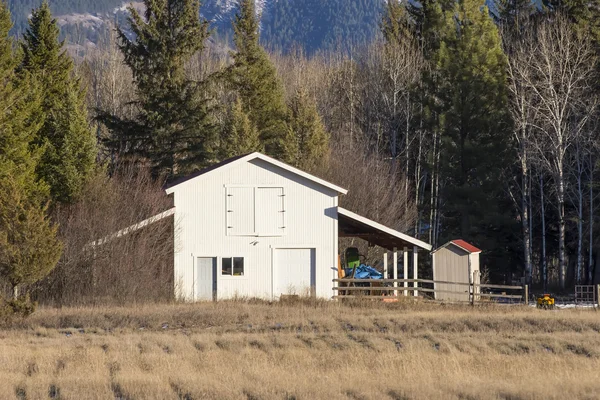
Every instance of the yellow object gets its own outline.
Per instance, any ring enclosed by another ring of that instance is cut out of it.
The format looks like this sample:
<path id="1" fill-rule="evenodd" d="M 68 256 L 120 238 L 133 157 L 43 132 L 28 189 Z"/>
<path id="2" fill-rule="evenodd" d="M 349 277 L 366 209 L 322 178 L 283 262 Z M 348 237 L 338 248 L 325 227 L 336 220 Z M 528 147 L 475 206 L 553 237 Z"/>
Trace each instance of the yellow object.
<path id="1" fill-rule="evenodd" d="M 554 308 L 555 304 L 555 299 L 549 294 L 544 294 L 541 296 L 537 297 L 537 308 L 550 309 Z"/>

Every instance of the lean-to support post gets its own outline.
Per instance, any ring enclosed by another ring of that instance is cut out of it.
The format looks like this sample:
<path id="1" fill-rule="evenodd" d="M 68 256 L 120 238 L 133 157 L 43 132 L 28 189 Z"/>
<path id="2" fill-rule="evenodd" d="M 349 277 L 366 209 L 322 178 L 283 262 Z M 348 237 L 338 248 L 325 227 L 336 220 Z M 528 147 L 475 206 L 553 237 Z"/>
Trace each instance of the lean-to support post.
<path id="1" fill-rule="evenodd" d="M 393 288 L 397 288 L 398 284 L 397 280 L 398 278 L 398 259 L 397 248 L 393 247 L 393 279 L 395 280 L 393 286 L 395 287 Z M 398 290 L 394 289 L 394 296 L 398 296 Z"/>
<path id="2" fill-rule="evenodd" d="M 415 280 L 413 283 L 413 287 L 415 288 L 413 292 L 414 297 L 418 297 L 418 292 L 417 288 L 418 286 L 418 282 L 416 281 L 418 278 L 418 250 L 417 246 L 413 246 L 413 279 Z"/>
<path id="3" fill-rule="evenodd" d="M 403 277 L 404 281 L 403 285 L 406 289 L 408 286 L 408 281 L 407 283 L 408 275 L 408 248 L 404 246 L 403 257 Z M 404 296 L 408 296 L 408 290 L 404 289 Z"/>
<path id="4" fill-rule="evenodd" d="M 386 251 L 383 255 L 384 268 L 383 271 L 383 277 L 384 279 L 388 279 L 388 252 Z"/>

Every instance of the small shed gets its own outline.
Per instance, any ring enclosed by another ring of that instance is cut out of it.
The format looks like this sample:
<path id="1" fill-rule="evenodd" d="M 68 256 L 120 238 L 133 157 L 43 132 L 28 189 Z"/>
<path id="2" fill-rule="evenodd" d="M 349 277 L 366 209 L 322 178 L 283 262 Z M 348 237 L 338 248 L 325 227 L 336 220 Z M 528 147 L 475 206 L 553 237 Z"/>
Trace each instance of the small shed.
<path id="1" fill-rule="evenodd" d="M 432 258 L 433 280 L 445 282 L 462 283 L 463 284 L 439 283 L 434 284 L 435 296 L 436 300 L 469 301 L 470 297 L 470 287 L 465 284 L 478 283 L 479 275 L 479 256 L 482 250 L 460 239 L 456 239 L 448 242 L 432 252 Z"/>

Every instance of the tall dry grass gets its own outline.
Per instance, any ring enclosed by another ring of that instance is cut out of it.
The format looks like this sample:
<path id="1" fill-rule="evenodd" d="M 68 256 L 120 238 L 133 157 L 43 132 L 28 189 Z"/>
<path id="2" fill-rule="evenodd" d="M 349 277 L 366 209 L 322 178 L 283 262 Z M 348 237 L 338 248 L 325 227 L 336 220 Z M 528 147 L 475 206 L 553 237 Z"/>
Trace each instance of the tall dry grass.
<path id="1" fill-rule="evenodd" d="M 139 307 L 41 309 L 29 319 L 5 322 L 0 332 L 0 398 L 59 399 L 457 399 L 597 399 L 600 392 L 600 319 L 596 311 L 543 311 L 522 307 L 482 307 L 425 305 L 408 303 L 389 305 L 370 303 L 341 304 L 330 302 L 265 303 L 248 301 L 184 305 L 143 305 Z"/>

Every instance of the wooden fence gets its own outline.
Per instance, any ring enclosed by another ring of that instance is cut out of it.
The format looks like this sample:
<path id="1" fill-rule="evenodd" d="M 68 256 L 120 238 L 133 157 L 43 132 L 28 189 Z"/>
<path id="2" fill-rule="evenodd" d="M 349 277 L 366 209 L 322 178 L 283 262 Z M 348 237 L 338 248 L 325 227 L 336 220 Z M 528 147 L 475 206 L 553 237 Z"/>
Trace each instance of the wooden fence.
<path id="1" fill-rule="evenodd" d="M 528 285 L 520 286 L 501 285 L 457 282 L 439 281 L 420 279 L 359 279 L 343 278 L 341 279 L 333 279 L 334 285 L 333 289 L 337 293 L 332 297 L 336 299 L 353 298 L 371 298 L 388 299 L 411 294 L 417 296 L 419 292 L 426 293 L 433 297 L 435 293 L 444 294 L 463 294 L 471 304 L 483 301 L 503 301 L 528 304 Z M 435 289 L 436 284 L 463 286 L 465 291 L 455 291 Z M 496 293 L 500 290 L 504 293 Z"/>

